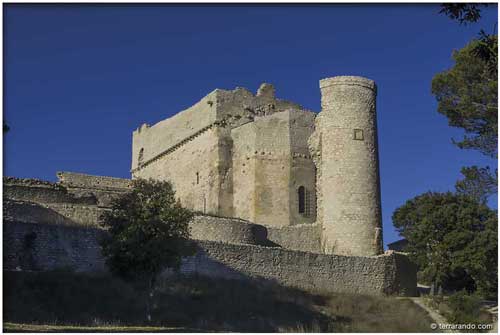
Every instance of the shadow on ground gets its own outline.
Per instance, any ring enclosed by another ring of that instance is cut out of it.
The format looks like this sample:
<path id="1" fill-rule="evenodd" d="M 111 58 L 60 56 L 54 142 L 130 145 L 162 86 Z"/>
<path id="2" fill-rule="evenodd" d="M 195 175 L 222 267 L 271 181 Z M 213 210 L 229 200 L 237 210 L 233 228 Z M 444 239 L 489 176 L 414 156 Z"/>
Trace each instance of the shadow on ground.
<path id="1" fill-rule="evenodd" d="M 299 327 L 312 328 L 322 331 L 333 331 L 337 323 L 350 322 L 346 317 L 332 317 L 320 312 L 316 307 L 326 305 L 326 298 L 320 295 L 311 294 L 298 289 L 284 287 L 273 282 L 261 280 L 214 279 L 201 276 L 187 276 L 175 275 L 162 280 L 154 297 L 152 323 L 145 323 L 145 297 L 125 282 L 105 274 L 84 274 L 65 271 L 35 272 L 26 272 L 4 271 L 4 321 L 22 324 L 87 326 L 94 327 L 119 326 L 142 326 L 173 327 L 180 331 L 184 328 L 191 330 L 202 331 L 273 332 Z M 71 332 L 73 328 L 69 327 L 57 328 L 56 332 Z M 22 326 L 10 331 L 23 331 Z M 91 331 L 99 331 L 98 327 Z M 44 332 L 52 330 L 45 328 Z M 103 331 L 113 331 L 109 328 Z"/>

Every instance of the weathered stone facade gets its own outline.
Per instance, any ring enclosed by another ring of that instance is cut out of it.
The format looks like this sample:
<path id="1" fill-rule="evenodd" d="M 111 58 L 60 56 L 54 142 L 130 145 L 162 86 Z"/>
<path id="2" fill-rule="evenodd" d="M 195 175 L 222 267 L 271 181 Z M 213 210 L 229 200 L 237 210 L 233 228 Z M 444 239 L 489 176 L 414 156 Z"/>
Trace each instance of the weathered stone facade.
<path id="1" fill-rule="evenodd" d="M 275 98 L 273 86 L 264 83 L 256 95 L 241 87 L 231 91 L 217 89 L 190 108 L 152 126 L 143 125 L 133 132 L 132 177 L 152 178 L 171 181 L 183 205 L 208 214 L 245 219 L 255 223 L 278 227 L 315 222 L 315 168 L 308 150 L 307 139 L 313 132 L 315 113 L 305 110 L 297 104 Z M 301 185 L 307 192 L 307 212 L 298 213 L 298 189 Z"/>
<path id="2" fill-rule="evenodd" d="M 318 114 L 305 110 L 295 103 L 276 99 L 273 85 L 263 84 L 255 95 L 242 87 L 229 91 L 217 89 L 183 112 L 152 126 L 144 124 L 133 133 L 132 178 L 150 178 L 170 181 L 183 205 L 198 212 L 190 224 L 191 237 L 199 242 L 198 255 L 183 260 L 180 272 L 232 278 L 260 278 L 302 288 L 341 292 L 413 295 L 416 289 L 416 270 L 406 256 L 395 253 L 383 254 L 381 228 L 380 192 L 375 104 L 376 88 L 373 81 L 359 77 L 335 77 L 321 80 L 322 111 Z M 130 190 L 132 180 L 64 172 L 59 172 L 57 184 L 31 179 L 4 178 L 4 269 L 45 270 L 68 266 L 78 271 L 107 271 L 98 246 L 99 235 L 106 233 L 99 228 L 99 216 L 110 208 L 112 199 Z"/>
<path id="3" fill-rule="evenodd" d="M 316 129 L 309 141 L 317 168 L 317 184 L 319 189 L 318 204 L 319 220 L 323 226 L 322 242 L 326 251 L 337 254 L 350 255 L 377 255 L 383 251 L 382 240 L 381 210 L 376 116 L 376 86 L 372 80 L 359 77 L 342 76 L 320 80 L 322 111 L 316 119 Z"/>
<path id="4" fill-rule="evenodd" d="M 236 217 L 269 227 L 283 227 L 315 223 L 321 226 L 321 252 L 348 255 L 376 255 L 383 252 L 378 161 L 376 114 L 376 87 L 373 81 L 360 77 L 341 76 L 321 80 L 322 111 L 318 114 L 305 110 L 297 104 L 276 99 L 274 87 L 264 83 L 255 96 L 246 89 L 238 88 L 232 91 L 215 90 L 192 107 L 153 126 L 143 125 L 133 133 L 133 146 L 132 171 L 133 177 L 147 177 L 172 181 L 182 203 L 187 207 L 206 213 L 230 217 Z"/>
<path id="5" fill-rule="evenodd" d="M 416 284 L 415 268 L 405 256 L 397 253 L 386 254 L 372 257 L 355 257 L 321 254 L 289 250 L 277 247 L 270 247 L 241 243 L 226 243 L 218 241 L 199 240 L 197 255 L 183 259 L 180 272 L 184 274 L 201 274 L 217 278 L 249 280 L 256 279 L 269 280 L 285 285 L 315 291 L 360 293 L 379 295 L 416 295 Z M 68 226 L 63 224 L 33 223 L 9 220 L 4 222 L 3 230 L 4 242 L 3 262 L 5 270 L 19 270 L 44 271 L 64 268 L 76 271 L 93 272 L 107 271 L 105 263 L 100 251 L 98 240 L 104 232 L 96 228 Z M 172 273 L 168 270 L 165 275 Z"/>

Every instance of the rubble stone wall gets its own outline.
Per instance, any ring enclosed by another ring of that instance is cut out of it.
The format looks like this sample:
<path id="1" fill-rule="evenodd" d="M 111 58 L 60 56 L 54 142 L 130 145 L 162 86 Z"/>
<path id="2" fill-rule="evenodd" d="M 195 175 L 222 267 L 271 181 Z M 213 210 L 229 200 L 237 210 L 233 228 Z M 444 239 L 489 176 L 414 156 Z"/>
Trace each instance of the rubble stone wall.
<path id="1" fill-rule="evenodd" d="M 186 274 L 201 274 L 219 278 L 233 278 L 247 280 L 257 279 L 273 281 L 283 285 L 297 287 L 307 290 L 317 290 L 329 292 L 343 292 L 382 295 L 400 294 L 409 295 L 415 294 L 413 284 L 416 289 L 416 276 L 414 282 L 401 272 L 406 270 L 405 256 L 393 254 L 370 257 L 355 257 L 320 254 L 288 250 L 280 248 L 240 244 L 231 244 L 212 241 L 196 241 L 200 249 L 195 256 L 184 258 L 179 272 Z M 54 224 L 47 224 L 6 221 L 3 226 L 4 270 L 16 270 L 43 271 L 65 268 L 77 271 L 91 272 L 106 271 L 105 263 L 101 254 L 98 241 L 103 231 L 95 228 L 85 228 Z M 165 275 L 172 272 L 168 270 Z"/>

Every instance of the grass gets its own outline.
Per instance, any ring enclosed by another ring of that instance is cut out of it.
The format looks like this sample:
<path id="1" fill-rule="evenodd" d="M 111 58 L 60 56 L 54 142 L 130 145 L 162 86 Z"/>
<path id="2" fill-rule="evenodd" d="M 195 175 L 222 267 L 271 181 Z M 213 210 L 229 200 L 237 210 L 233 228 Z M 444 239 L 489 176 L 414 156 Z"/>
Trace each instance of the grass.
<path id="1" fill-rule="evenodd" d="M 429 332 L 432 321 L 422 309 L 409 300 L 384 297 L 344 294 L 309 293 L 301 290 L 282 286 L 268 281 L 243 281 L 215 279 L 204 277 L 173 277 L 162 282 L 155 294 L 151 324 L 144 320 L 144 295 L 137 293 L 128 284 L 106 275 L 77 274 L 63 271 L 34 273 L 14 272 L 4 272 L 4 331 L 11 332 L 153 332 L 212 331 L 235 332 Z"/>
<path id="2" fill-rule="evenodd" d="M 63 332 L 120 332 L 118 333 L 127 332 L 139 333 L 142 332 L 155 333 L 153 332 L 166 333 L 173 332 L 177 333 L 186 332 L 201 332 L 200 330 L 187 328 L 175 327 L 157 327 L 145 326 L 139 327 L 135 326 L 82 326 L 60 325 L 48 325 L 26 324 L 22 324 L 6 322 L 3 326 L 3 331 L 8 333 L 13 332 L 54 332 L 58 333 Z"/>
<path id="3" fill-rule="evenodd" d="M 464 329 L 460 332 L 486 332 L 489 330 L 478 328 L 478 325 L 491 325 L 493 322 L 491 315 L 486 311 L 484 309 L 481 302 L 482 298 L 474 294 L 469 294 L 464 291 L 460 291 L 448 296 L 438 295 L 429 295 L 424 298 L 424 302 L 430 307 L 436 311 L 446 319 L 451 324 L 468 324 L 475 325 L 475 329 Z"/>

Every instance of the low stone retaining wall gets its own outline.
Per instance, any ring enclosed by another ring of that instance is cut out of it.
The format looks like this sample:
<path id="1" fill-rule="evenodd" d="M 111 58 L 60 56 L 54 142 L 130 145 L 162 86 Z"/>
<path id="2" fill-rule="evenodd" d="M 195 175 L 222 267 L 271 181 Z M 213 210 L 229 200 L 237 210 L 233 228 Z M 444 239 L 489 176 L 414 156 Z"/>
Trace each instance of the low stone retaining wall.
<path id="1" fill-rule="evenodd" d="M 22 222 L 15 222 L 4 220 L 3 229 L 3 268 L 8 270 L 45 271 L 66 268 L 81 272 L 93 272 L 106 271 L 105 265 L 98 242 L 99 236 L 105 232 L 95 228 L 85 228 L 60 224 L 46 224 Z"/>
<path id="2" fill-rule="evenodd" d="M 191 238 L 199 240 L 205 240 L 238 244 L 267 245 L 268 241 L 266 237 L 267 235 L 266 228 L 262 226 L 255 224 L 245 220 L 229 218 L 225 218 L 202 215 L 196 215 L 190 223 Z"/>
<path id="3" fill-rule="evenodd" d="M 405 255 L 394 253 L 372 257 L 354 257 L 319 254 L 252 245 L 222 243 L 213 241 L 197 241 L 199 248 L 197 255 L 183 260 L 180 272 L 186 274 L 201 274 L 214 277 L 233 278 L 247 280 L 254 279 L 271 280 L 287 286 L 293 286 L 308 290 L 318 290 L 330 292 L 347 292 L 379 295 L 384 294 L 415 295 L 416 285 L 416 272 L 412 270 L 411 265 Z M 66 267 L 78 271 L 106 271 L 105 263 L 100 252 L 98 240 L 103 231 L 98 229 L 62 225 L 5 221 L 3 226 L 4 260 L 4 270 L 26 270 L 43 271 Z"/>
<path id="4" fill-rule="evenodd" d="M 180 271 L 184 274 L 201 274 L 214 277 L 221 277 L 231 279 L 246 279 L 251 278 L 269 280 L 287 286 L 297 287 L 308 291 L 339 292 L 378 295 L 400 295 L 411 296 L 416 295 L 416 271 L 413 276 L 401 276 L 401 272 L 414 270 L 407 257 L 398 253 L 392 253 L 370 257 L 359 257 L 319 254 L 288 250 L 279 248 L 244 245 L 237 245 L 208 241 L 198 241 L 200 249 L 196 256 L 187 258 L 183 261 Z"/>
<path id="5" fill-rule="evenodd" d="M 317 253 L 322 253 L 321 246 L 321 226 L 318 224 L 302 224 L 287 227 L 275 228 L 267 227 L 267 239 L 286 249 L 312 252 Z"/>

